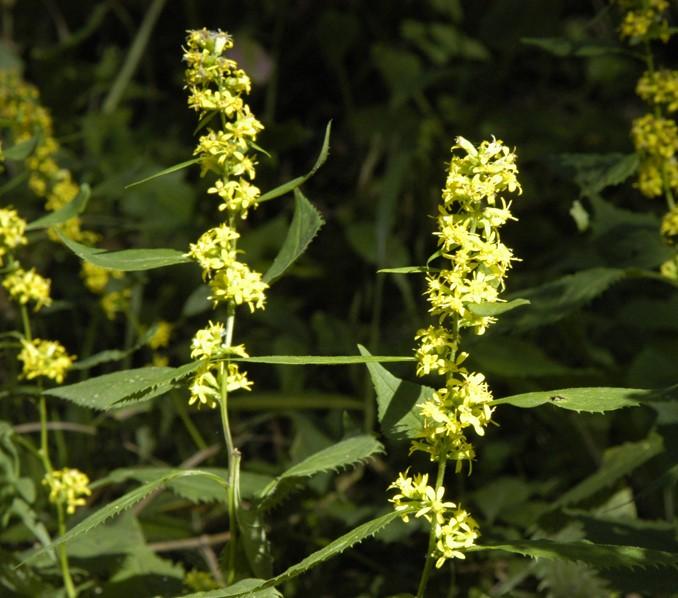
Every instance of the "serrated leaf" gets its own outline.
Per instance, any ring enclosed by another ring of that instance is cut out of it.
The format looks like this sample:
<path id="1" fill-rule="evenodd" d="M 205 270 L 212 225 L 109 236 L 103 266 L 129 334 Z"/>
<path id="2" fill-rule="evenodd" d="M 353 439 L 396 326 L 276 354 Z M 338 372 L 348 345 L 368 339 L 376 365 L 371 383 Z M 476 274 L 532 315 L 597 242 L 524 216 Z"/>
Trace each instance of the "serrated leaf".
<path id="1" fill-rule="evenodd" d="M 375 356 L 371 355 L 327 356 L 320 356 L 310 355 L 306 356 L 288 355 L 270 355 L 268 356 L 253 356 L 245 358 L 234 358 L 233 361 L 282 365 L 341 365 L 386 362 L 403 362 L 414 361 L 414 357 L 404 356 Z"/>
<path id="2" fill-rule="evenodd" d="M 602 462 L 598 470 L 593 474 L 562 495 L 551 506 L 551 510 L 580 502 L 615 483 L 620 479 L 661 452 L 663 448 L 662 438 L 656 434 L 652 434 L 647 438 L 638 442 L 627 443 L 607 449 L 604 454 Z"/>
<path id="3" fill-rule="evenodd" d="M 435 389 L 429 387 L 405 381 L 395 376 L 376 362 L 365 361 L 375 390 L 378 409 L 378 417 L 383 432 L 389 439 L 400 440 L 413 437 L 421 430 L 422 424 L 416 406 L 430 398 Z M 370 355 L 364 346 L 358 345 L 360 351 L 365 357 Z"/>
<path id="4" fill-rule="evenodd" d="M 678 566 L 678 554 L 632 546 L 596 544 L 584 541 L 566 542 L 559 542 L 543 539 L 541 540 L 525 540 L 502 543 L 474 546 L 468 551 L 489 550 L 500 550 L 534 558 L 557 559 L 562 559 L 587 563 L 599 569 L 608 569 L 632 567 Z"/>
<path id="5" fill-rule="evenodd" d="M 343 440 L 313 454 L 294 465 L 277 477 L 261 491 L 260 496 L 261 500 L 271 501 L 283 485 L 289 489 L 290 483 L 301 478 L 310 477 L 323 472 L 335 471 L 364 461 L 376 453 L 383 452 L 383 445 L 370 435 L 361 435 Z"/>
<path id="6" fill-rule="evenodd" d="M 265 193 L 259 197 L 259 202 L 265 202 L 281 196 L 293 191 L 313 176 L 317 171 L 325 162 L 329 154 L 329 145 L 332 121 L 327 125 L 321 150 L 316 161 L 310 171 L 306 174 L 296 178 Z"/>
<path id="7" fill-rule="evenodd" d="M 581 194 L 590 198 L 597 197 L 605 188 L 623 183 L 635 173 L 638 167 L 638 157 L 636 153 L 630 154 L 610 153 L 608 154 L 563 154 L 558 157 L 558 163 L 574 171 L 574 180 L 580 188 Z"/>
<path id="8" fill-rule="evenodd" d="M 174 165 L 152 175 L 138 181 L 136 181 L 125 186 L 124 188 L 127 189 L 137 186 L 162 176 L 170 174 L 179 171 L 192 165 L 199 163 L 200 159 L 199 158 L 195 158 Z"/>
<path id="9" fill-rule="evenodd" d="M 174 479 L 182 477 L 213 475 L 200 470 L 176 470 L 171 473 L 133 490 L 103 507 L 79 523 L 63 535 L 56 539 L 49 545 L 38 550 L 22 561 L 22 565 L 31 562 L 46 552 L 76 539 L 91 531 L 104 523 L 111 518 L 119 515 L 139 502 L 157 489 L 161 488 Z"/>
<path id="10" fill-rule="evenodd" d="M 270 267 L 263 276 L 263 280 L 270 283 L 281 276 L 305 251 L 324 223 L 324 219 L 320 213 L 303 194 L 299 189 L 294 189 L 295 204 L 293 218 L 282 246 Z"/>
<path id="11" fill-rule="evenodd" d="M 60 239 L 70 250 L 83 260 L 104 268 L 125 271 L 142 271 L 191 262 L 190 258 L 186 257 L 184 253 L 174 249 L 161 248 L 143 249 L 129 249 L 117 251 L 108 251 L 102 248 L 90 247 L 75 241 L 58 232 Z"/>
<path id="12" fill-rule="evenodd" d="M 244 591 L 237 589 L 235 585 L 228 588 L 186 595 L 180 598 L 239 598 L 253 595 L 259 598 L 260 594 L 251 594 L 250 592 L 259 591 L 276 586 L 302 574 L 328 560 L 369 537 L 376 535 L 401 516 L 398 512 L 392 511 L 359 526 L 331 542 L 326 546 L 310 555 L 298 563 L 290 567 L 281 574 L 258 585 L 253 585 Z"/>
<path id="13" fill-rule="evenodd" d="M 585 269 L 533 288 L 520 290 L 516 293 L 531 303 L 530 309 L 519 312 L 501 320 L 499 326 L 510 327 L 512 331 L 522 331 L 531 329 L 558 321 L 603 293 L 611 286 L 629 275 L 626 270 L 615 268 L 600 268 Z"/>
<path id="14" fill-rule="evenodd" d="M 63 223 L 72 218 L 77 216 L 84 211 L 91 195 L 90 185 L 82 184 L 76 197 L 63 207 L 32 222 L 26 226 L 26 230 L 36 230 L 52 226 Z"/>
<path id="15" fill-rule="evenodd" d="M 517 308 L 531 303 L 528 299 L 517 298 L 510 301 L 504 302 L 471 303 L 467 304 L 469 310 L 476 315 L 484 317 L 490 317 L 499 315 Z"/>
<path id="16" fill-rule="evenodd" d="M 34 151 L 43 137 L 39 134 L 29 139 L 18 143 L 13 146 L 3 150 L 4 158 L 11 161 L 22 161 L 29 157 Z"/>
<path id="17" fill-rule="evenodd" d="M 547 37 L 541 38 L 527 37 L 520 40 L 524 44 L 538 47 L 550 53 L 560 57 L 568 56 L 587 57 L 598 56 L 616 53 L 625 53 L 625 50 L 617 44 L 612 44 L 604 43 L 594 40 L 575 40 L 559 37 Z"/>
<path id="18" fill-rule="evenodd" d="M 379 273 L 404 274 L 424 273 L 435 272 L 439 270 L 433 269 L 426 266 L 404 266 L 406 267 L 387 268 L 383 268 L 376 271 Z"/>
<path id="19" fill-rule="evenodd" d="M 180 478 L 171 480 L 167 483 L 167 487 L 181 497 L 196 503 L 220 502 L 224 500 L 224 488 L 228 483 L 229 474 L 226 468 L 201 468 L 201 471 L 210 476 L 186 479 Z M 135 468 L 118 468 L 105 477 L 91 484 L 92 489 L 115 483 L 121 483 L 128 480 L 135 480 L 142 483 L 152 482 L 167 476 L 177 470 L 173 468 L 157 467 L 139 467 Z M 240 491 L 243 498 L 250 499 L 260 492 L 273 478 L 268 475 L 245 471 L 240 471 Z"/>
<path id="20" fill-rule="evenodd" d="M 83 407 L 105 411 L 127 406 L 148 400 L 168 391 L 178 382 L 198 369 L 200 362 L 193 362 L 177 368 L 161 367 L 148 367 L 121 371 L 92 378 L 85 381 L 70 385 L 56 387 L 45 390 L 44 394 L 56 397 L 73 402 Z"/>
<path id="21" fill-rule="evenodd" d="M 607 387 L 582 387 L 533 392 L 510 396 L 492 401 L 494 405 L 508 404 L 521 408 L 532 408 L 547 404 L 561 408 L 579 412 L 600 413 L 640 405 L 639 401 L 648 394 L 647 390 Z"/>
<path id="22" fill-rule="evenodd" d="M 282 594 L 272 587 L 267 584 L 266 580 L 253 578 L 247 578 L 237 582 L 224 589 L 194 593 L 182 596 L 179 598 L 218 598 L 222 597 L 245 598 L 282 598 Z"/>

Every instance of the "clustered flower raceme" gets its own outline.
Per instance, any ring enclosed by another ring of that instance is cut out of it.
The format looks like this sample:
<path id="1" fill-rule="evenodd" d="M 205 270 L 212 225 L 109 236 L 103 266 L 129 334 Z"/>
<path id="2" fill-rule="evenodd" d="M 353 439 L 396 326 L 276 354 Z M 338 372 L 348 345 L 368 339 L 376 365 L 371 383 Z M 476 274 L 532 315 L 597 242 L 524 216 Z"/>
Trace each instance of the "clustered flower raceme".
<path id="1" fill-rule="evenodd" d="M 631 135 L 639 160 L 637 187 L 643 195 L 650 198 L 666 196 L 669 210 L 661 227 L 661 233 L 668 241 L 674 234 L 670 232 L 671 212 L 675 209 L 673 194 L 678 192 L 678 123 L 670 116 L 678 110 L 678 70 L 664 69 L 655 69 L 652 60 L 647 58 L 647 70 L 639 79 L 636 89 L 637 94 L 649 106 L 649 112 L 633 121 Z M 622 38 L 628 38 L 631 44 L 642 42 L 648 44 L 656 38 L 668 43 L 672 33 L 667 18 L 668 0 L 623 0 L 619 3 L 626 12 L 620 31 Z M 661 275 L 678 281 L 678 253 L 660 266 Z"/>
<path id="2" fill-rule="evenodd" d="M 509 203 L 500 195 L 507 191 L 521 193 L 514 153 L 499 140 L 484 141 L 477 148 L 460 136 L 452 148 L 453 155 L 437 219 L 438 256 L 450 262 L 437 271 L 431 271 L 427 277 L 427 296 L 435 323 L 417 332 L 417 375 L 437 374 L 445 377 L 444 385 L 419 407 L 422 424 L 410 450 L 427 452 L 433 462 L 456 461 L 456 472 L 460 472 L 465 462 L 471 463 L 476 453 L 466 434 L 470 428 L 478 437 L 483 435 L 492 415 L 492 395 L 483 375 L 466 369 L 463 365 L 468 355 L 460 350 L 461 333 L 465 328 L 481 335 L 496 319 L 482 314 L 477 305 L 501 301 L 498 294 L 504 289 L 504 279 L 514 257 L 510 249 L 500 241 L 498 229 L 512 217 Z M 411 476 L 405 471 L 391 486 L 399 491 L 391 500 L 406 522 L 410 513 L 424 518 L 434 527 L 436 567 L 449 558 L 464 558 L 463 549 L 472 546 L 478 535 L 478 526 L 469 514 L 454 503 L 444 500 L 444 486 L 429 486 L 427 474 Z"/>
<path id="3" fill-rule="evenodd" d="M 620 27 L 620 35 L 635 44 L 656 39 L 667 42 L 670 36 L 670 31 L 666 13 L 669 7 L 669 0 L 616 0 L 619 5 L 626 14 Z"/>
<path id="4" fill-rule="evenodd" d="M 220 198 L 219 211 L 224 212 L 225 221 L 205 232 L 189 249 L 188 255 L 197 261 L 211 290 L 210 298 L 214 306 L 224 305 L 231 310 L 240 305 L 247 305 L 251 311 L 264 308 L 267 285 L 261 275 L 239 259 L 237 221 L 246 218 L 249 210 L 257 207 L 260 191 L 254 184 L 256 161 L 250 151 L 256 148 L 256 138 L 263 126 L 253 115 L 244 99 L 251 89 L 250 79 L 235 61 L 223 55 L 234 46 L 230 34 L 202 29 L 188 32 L 184 57 L 187 67 L 185 79 L 189 92 L 188 105 L 198 113 L 205 130 L 194 152 L 201 166 L 202 175 L 212 172 L 217 178 L 207 192 Z M 210 322 L 206 328 L 198 331 L 193 340 L 191 357 L 204 361 L 190 385 L 191 397 L 189 403 L 214 407 L 220 399 L 222 390 L 250 389 L 251 383 L 236 364 L 228 362 L 230 357 L 247 357 L 243 346 L 232 347 L 230 336 L 222 324 Z"/>
<path id="5" fill-rule="evenodd" d="M 87 475 L 77 469 L 67 468 L 59 470 L 54 470 L 47 473 L 43 479 L 43 484 L 49 488 L 49 501 L 56 505 L 65 506 L 68 514 L 73 514 L 77 508 L 86 504 L 85 496 L 91 496 L 91 490 L 89 486 L 90 481 Z"/>
<path id="6" fill-rule="evenodd" d="M 34 268 L 26 271 L 14 256 L 14 252 L 18 247 L 27 244 L 25 233 L 27 223 L 13 208 L 0 208 L 0 265 L 4 264 L 3 259 L 9 261 L 9 270 L 2 281 L 2 285 L 13 300 L 23 306 L 33 302 L 35 311 L 51 304 L 50 287 L 51 281 L 37 273 Z M 22 377 L 29 380 L 43 376 L 61 384 L 75 357 L 70 356 L 62 345 L 56 341 L 22 338 L 18 358 L 23 364 Z"/>

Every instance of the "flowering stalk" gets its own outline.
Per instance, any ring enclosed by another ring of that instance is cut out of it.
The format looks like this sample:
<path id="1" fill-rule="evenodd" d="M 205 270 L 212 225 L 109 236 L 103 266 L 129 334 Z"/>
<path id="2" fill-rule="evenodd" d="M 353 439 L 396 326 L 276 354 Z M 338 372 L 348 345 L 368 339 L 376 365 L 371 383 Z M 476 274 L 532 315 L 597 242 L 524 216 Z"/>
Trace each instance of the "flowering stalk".
<path id="1" fill-rule="evenodd" d="M 514 258 L 511 250 L 500 241 L 499 228 L 511 217 L 510 206 L 500 195 L 505 192 L 523 192 L 516 178 L 515 154 L 499 140 L 485 141 L 476 148 L 464 138 L 458 137 L 452 149 L 453 155 L 437 218 L 438 256 L 447 261 L 440 270 L 428 272 L 426 293 L 434 323 L 416 334 L 418 342 L 416 353 L 418 377 L 433 374 L 444 376 L 444 384 L 420 405 L 421 427 L 415 436 L 410 452 L 423 451 L 438 465 L 434 486 L 428 484 L 429 474 L 410 475 L 408 469 L 390 486 L 398 491 L 391 501 L 406 523 L 413 512 L 415 518 L 424 517 L 430 524 L 427 558 L 416 595 L 423 598 L 433 565 L 439 569 L 448 558 L 464 558 L 464 550 L 472 546 L 479 535 L 477 522 L 456 503 L 445 500 L 444 480 L 447 462 L 454 462 L 456 474 L 462 470 L 464 462 L 471 463 L 476 453 L 466 433 L 472 430 L 477 436 L 483 436 L 493 413 L 491 393 L 483 375 L 466 369 L 463 364 L 469 354 L 460 350 L 463 331 L 467 329 L 480 335 L 495 321 L 495 317 L 479 315 L 474 309 L 475 305 L 499 302 L 506 274 Z"/>
<path id="2" fill-rule="evenodd" d="M 643 45 L 646 71 L 638 81 L 636 92 L 650 108 L 649 112 L 633 121 L 631 134 L 635 148 L 640 160 L 637 187 L 644 196 L 651 198 L 663 196 L 666 200 L 667 210 L 660 227 L 660 233 L 669 244 L 673 244 L 678 236 L 678 207 L 675 202 L 674 193 L 678 191 L 678 125 L 671 115 L 678 111 L 678 70 L 656 69 L 651 46 L 652 41 L 657 40 L 667 43 L 672 35 L 667 19 L 668 0 L 619 0 L 620 7 L 626 12 L 620 30 L 620 36 L 632 45 Z M 660 266 L 660 273 L 668 279 L 678 280 L 678 253 Z"/>
<path id="3" fill-rule="evenodd" d="M 26 222 L 13 208 L 0 208 L 0 266 L 7 262 L 6 272 L 2 285 L 10 296 L 19 306 L 23 327 L 23 335 L 18 360 L 23 363 L 21 377 L 29 380 L 37 379 L 42 390 L 42 379 L 46 378 L 61 384 L 74 359 L 58 341 L 33 338 L 31 329 L 28 305 L 32 304 L 35 312 L 51 304 L 50 281 L 37 273 L 33 268 L 29 270 L 24 269 L 14 255 L 15 249 L 28 243 L 25 236 Z M 48 432 L 47 428 L 48 416 L 45 396 L 41 392 L 38 406 L 40 417 L 40 446 L 39 455 L 45 471 L 43 482 L 50 490 L 49 501 L 56 505 L 58 532 L 62 536 L 66 531 L 66 514 L 73 514 L 77 506 L 86 504 L 82 497 L 91 494 L 88 487 L 89 481 L 86 475 L 74 469 L 55 470 L 49 455 Z M 74 598 L 77 593 L 71 576 L 65 544 L 57 548 L 65 588 L 68 598 Z"/>
<path id="4" fill-rule="evenodd" d="M 239 260 L 237 222 L 246 218 L 249 210 L 257 206 L 260 190 L 253 184 L 256 162 L 250 153 L 263 126 L 252 114 L 243 97 L 251 91 L 250 79 L 225 52 L 233 47 L 232 37 L 225 32 L 202 29 L 188 32 L 184 57 L 187 67 L 185 79 L 189 92 L 188 105 L 198 113 L 205 130 L 194 152 L 201 166 L 202 174 L 212 173 L 217 178 L 207 192 L 220 199 L 218 210 L 226 216 L 222 223 L 202 234 L 186 254 L 198 262 L 211 291 L 210 298 L 214 307 L 224 306 L 226 311 L 225 325 L 217 321 L 198 331 L 193 338 L 191 357 L 202 362 L 191 383 L 189 404 L 212 407 L 219 406 L 229 468 L 229 483 L 227 501 L 230 528 L 229 557 L 226 580 L 230 584 L 234 580 L 237 533 L 236 514 L 239 493 L 238 489 L 240 454 L 234 444 L 229 423 L 228 394 L 239 389 L 250 390 L 252 384 L 236 363 L 231 362 L 232 357 L 247 357 L 244 345 L 233 345 L 236 306 L 247 305 L 250 311 L 264 308 L 267 285 L 258 273 Z"/>

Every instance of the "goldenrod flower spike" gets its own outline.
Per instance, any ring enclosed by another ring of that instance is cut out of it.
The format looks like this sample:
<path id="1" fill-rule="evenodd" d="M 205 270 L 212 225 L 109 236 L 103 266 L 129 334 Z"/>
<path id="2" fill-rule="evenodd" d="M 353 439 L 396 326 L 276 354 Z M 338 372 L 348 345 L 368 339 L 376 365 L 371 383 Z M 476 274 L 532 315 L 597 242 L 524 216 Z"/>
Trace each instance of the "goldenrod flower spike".
<path id="1" fill-rule="evenodd" d="M 65 506 L 68 514 L 73 514 L 77 508 L 86 504 L 85 497 L 90 496 L 91 492 L 89 485 L 90 481 L 87 475 L 76 469 L 68 468 L 52 471 L 46 474 L 43 480 L 43 484 L 49 488 L 49 501 L 54 504 Z"/>
<path id="2" fill-rule="evenodd" d="M 491 316 L 479 316 L 473 308 L 477 304 L 498 302 L 507 272 L 516 258 L 500 239 L 499 228 L 513 218 L 505 193 L 522 193 L 514 153 L 497 138 L 476 146 L 460 136 L 451 150 L 453 155 L 437 216 L 438 230 L 434 233 L 437 238 L 438 252 L 443 262 L 439 270 L 428 275 L 426 293 L 434 323 L 416 333 L 417 376 L 433 374 L 446 377 L 444 384 L 419 406 L 422 426 L 411 445 L 411 452 L 422 451 L 429 454 L 431 461 L 439 463 L 436 485 L 428 485 L 428 474 L 411 476 L 406 471 L 390 486 L 398 491 L 391 500 L 406 522 L 412 513 L 427 520 L 431 524 L 430 551 L 420 586 L 420 596 L 425 587 L 432 560 L 438 568 L 449 558 L 464 558 L 463 550 L 473 545 L 479 534 L 477 524 L 469 514 L 456 504 L 445 500 L 444 474 L 447 461 L 456 462 L 455 471 L 460 472 L 465 462 L 470 465 L 476 454 L 467 434 L 470 430 L 482 437 L 492 418 L 492 395 L 483 374 L 467 370 L 463 364 L 468 355 L 460 350 L 461 334 L 464 328 L 481 335 L 496 319 Z"/>

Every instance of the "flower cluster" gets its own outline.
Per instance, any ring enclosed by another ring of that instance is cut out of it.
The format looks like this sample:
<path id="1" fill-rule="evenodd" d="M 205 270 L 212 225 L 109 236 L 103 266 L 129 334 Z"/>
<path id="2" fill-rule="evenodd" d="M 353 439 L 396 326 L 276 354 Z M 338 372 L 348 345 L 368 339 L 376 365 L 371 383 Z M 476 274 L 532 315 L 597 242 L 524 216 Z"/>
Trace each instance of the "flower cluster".
<path id="1" fill-rule="evenodd" d="M 25 220 L 19 216 L 17 212 L 11 208 L 0 208 L 0 266 L 3 265 L 3 259 L 5 255 L 12 252 L 21 245 L 27 244 L 27 240 L 25 236 L 25 231 L 27 224 Z"/>
<path id="2" fill-rule="evenodd" d="M 499 140 L 484 141 L 477 147 L 460 136 L 452 148 L 453 155 L 437 218 L 438 256 L 445 260 L 443 266 L 427 275 L 427 296 L 435 323 L 418 331 L 416 354 L 418 376 L 434 374 L 446 377 L 444 384 L 419 406 L 421 427 L 412 444 L 411 451 L 427 452 L 433 462 L 455 461 L 458 473 L 465 462 L 471 463 L 476 453 L 467 436 L 468 429 L 482 437 L 492 418 L 492 395 L 483 374 L 470 371 L 463 365 L 468 355 L 460 350 L 461 334 L 464 328 L 481 335 L 496 319 L 484 314 L 481 305 L 499 302 L 506 274 L 515 259 L 510 249 L 501 242 L 498 229 L 511 218 L 510 205 L 502 196 L 505 192 L 521 193 L 514 153 Z M 433 526 L 436 542 L 437 566 L 441 566 L 446 558 L 463 557 L 462 549 L 472 545 L 478 535 L 477 526 L 471 517 L 455 504 L 444 501 L 443 485 L 429 486 L 427 475 L 411 477 L 403 473 L 392 486 L 400 492 L 392 498 L 397 510 L 425 517 Z"/>
<path id="3" fill-rule="evenodd" d="M 22 348 L 18 355 L 18 359 L 23 363 L 23 369 L 22 376 L 28 380 L 40 377 L 45 377 L 61 384 L 67 372 L 76 358 L 68 354 L 65 348 L 57 341 L 38 339 L 27 340 L 23 339 Z"/>
<path id="4" fill-rule="evenodd" d="M 641 99 L 648 104 L 650 112 L 633 120 L 631 135 L 639 161 L 637 187 L 645 197 L 665 197 L 669 210 L 662 222 L 660 232 L 664 239 L 671 245 L 675 240 L 676 219 L 674 194 L 678 191 L 678 124 L 669 116 L 678 110 L 678 70 L 655 69 L 648 44 L 647 70 L 639 79 L 636 90 Z M 667 0 L 627 0 L 621 5 L 629 11 L 622 27 L 622 37 L 630 37 L 632 42 L 637 39 L 647 42 L 658 37 L 667 43 L 673 31 L 669 28 L 666 15 L 669 4 Z M 660 272 L 666 278 L 678 280 L 678 252 L 660 266 Z M 639 28 L 635 35 L 624 34 L 628 19 L 640 23 L 635 13 L 643 15 L 647 25 Z"/>
<path id="5" fill-rule="evenodd" d="M 625 15 L 620 28 L 620 34 L 622 38 L 626 38 L 634 44 L 655 39 L 659 39 L 666 43 L 671 35 L 666 15 L 669 5 L 668 0 L 618 0 L 618 3 L 624 11 Z"/>
<path id="6" fill-rule="evenodd" d="M 638 81 L 636 91 L 640 98 L 650 105 L 663 106 L 667 113 L 678 111 L 678 70 L 661 69 L 661 70 L 645 72 Z"/>
<path id="7" fill-rule="evenodd" d="M 250 78 L 234 61 L 223 54 L 234 46 L 230 34 L 202 29 L 188 32 L 184 57 L 187 67 L 185 78 L 189 92 L 188 105 L 199 113 L 202 125 L 208 122 L 194 152 L 201 165 L 202 174 L 213 173 L 217 178 L 207 192 L 220 198 L 219 211 L 224 212 L 225 221 L 202 234 L 189 248 L 187 255 L 199 264 L 211 290 L 210 298 L 214 306 L 225 305 L 230 314 L 231 324 L 225 328 L 221 323 L 211 323 L 193 337 L 191 357 L 203 361 L 190 386 L 190 404 L 216 406 L 226 393 L 239 389 L 250 390 L 251 383 L 237 365 L 228 360 L 234 356 L 247 357 L 244 346 L 232 346 L 232 313 L 236 306 L 247 305 L 250 311 L 264 308 L 267 285 L 261 275 L 239 259 L 237 221 L 246 218 L 250 208 L 256 208 L 261 191 L 254 185 L 256 162 L 250 151 L 256 148 L 256 138 L 263 126 L 253 115 L 244 98 L 251 90 Z M 211 128 L 208 123 L 217 123 L 221 128 Z"/>
<path id="8" fill-rule="evenodd" d="M 66 468 L 60 470 L 54 470 L 46 474 L 43 480 L 43 484 L 49 488 L 49 499 L 51 503 L 58 505 L 66 506 L 67 513 L 73 514 L 77 507 L 86 505 L 85 497 L 92 495 L 89 486 L 90 481 L 87 475 L 76 469 Z"/>
<path id="9" fill-rule="evenodd" d="M 0 118 L 9 123 L 11 135 L 15 144 L 38 138 L 35 148 L 25 162 L 28 173 L 28 185 L 35 195 L 44 199 L 46 209 L 52 211 L 62 208 L 76 197 L 79 189 L 69 170 L 61 167 L 55 160 L 60 148 L 54 136 L 52 119 L 47 109 L 41 105 L 38 89 L 23 80 L 18 72 L 11 70 L 0 70 Z M 66 235 L 76 240 L 93 241 L 97 239 L 95 233 L 81 230 L 81 223 L 79 217 L 74 217 L 59 226 Z"/>
<path id="10" fill-rule="evenodd" d="M 51 281 L 37 273 L 33 267 L 29 271 L 19 267 L 8 274 L 5 278 L 2 284 L 8 292 L 12 299 L 23 305 L 34 302 L 34 310 L 37 311 L 43 307 L 51 305 L 50 289 Z"/>

